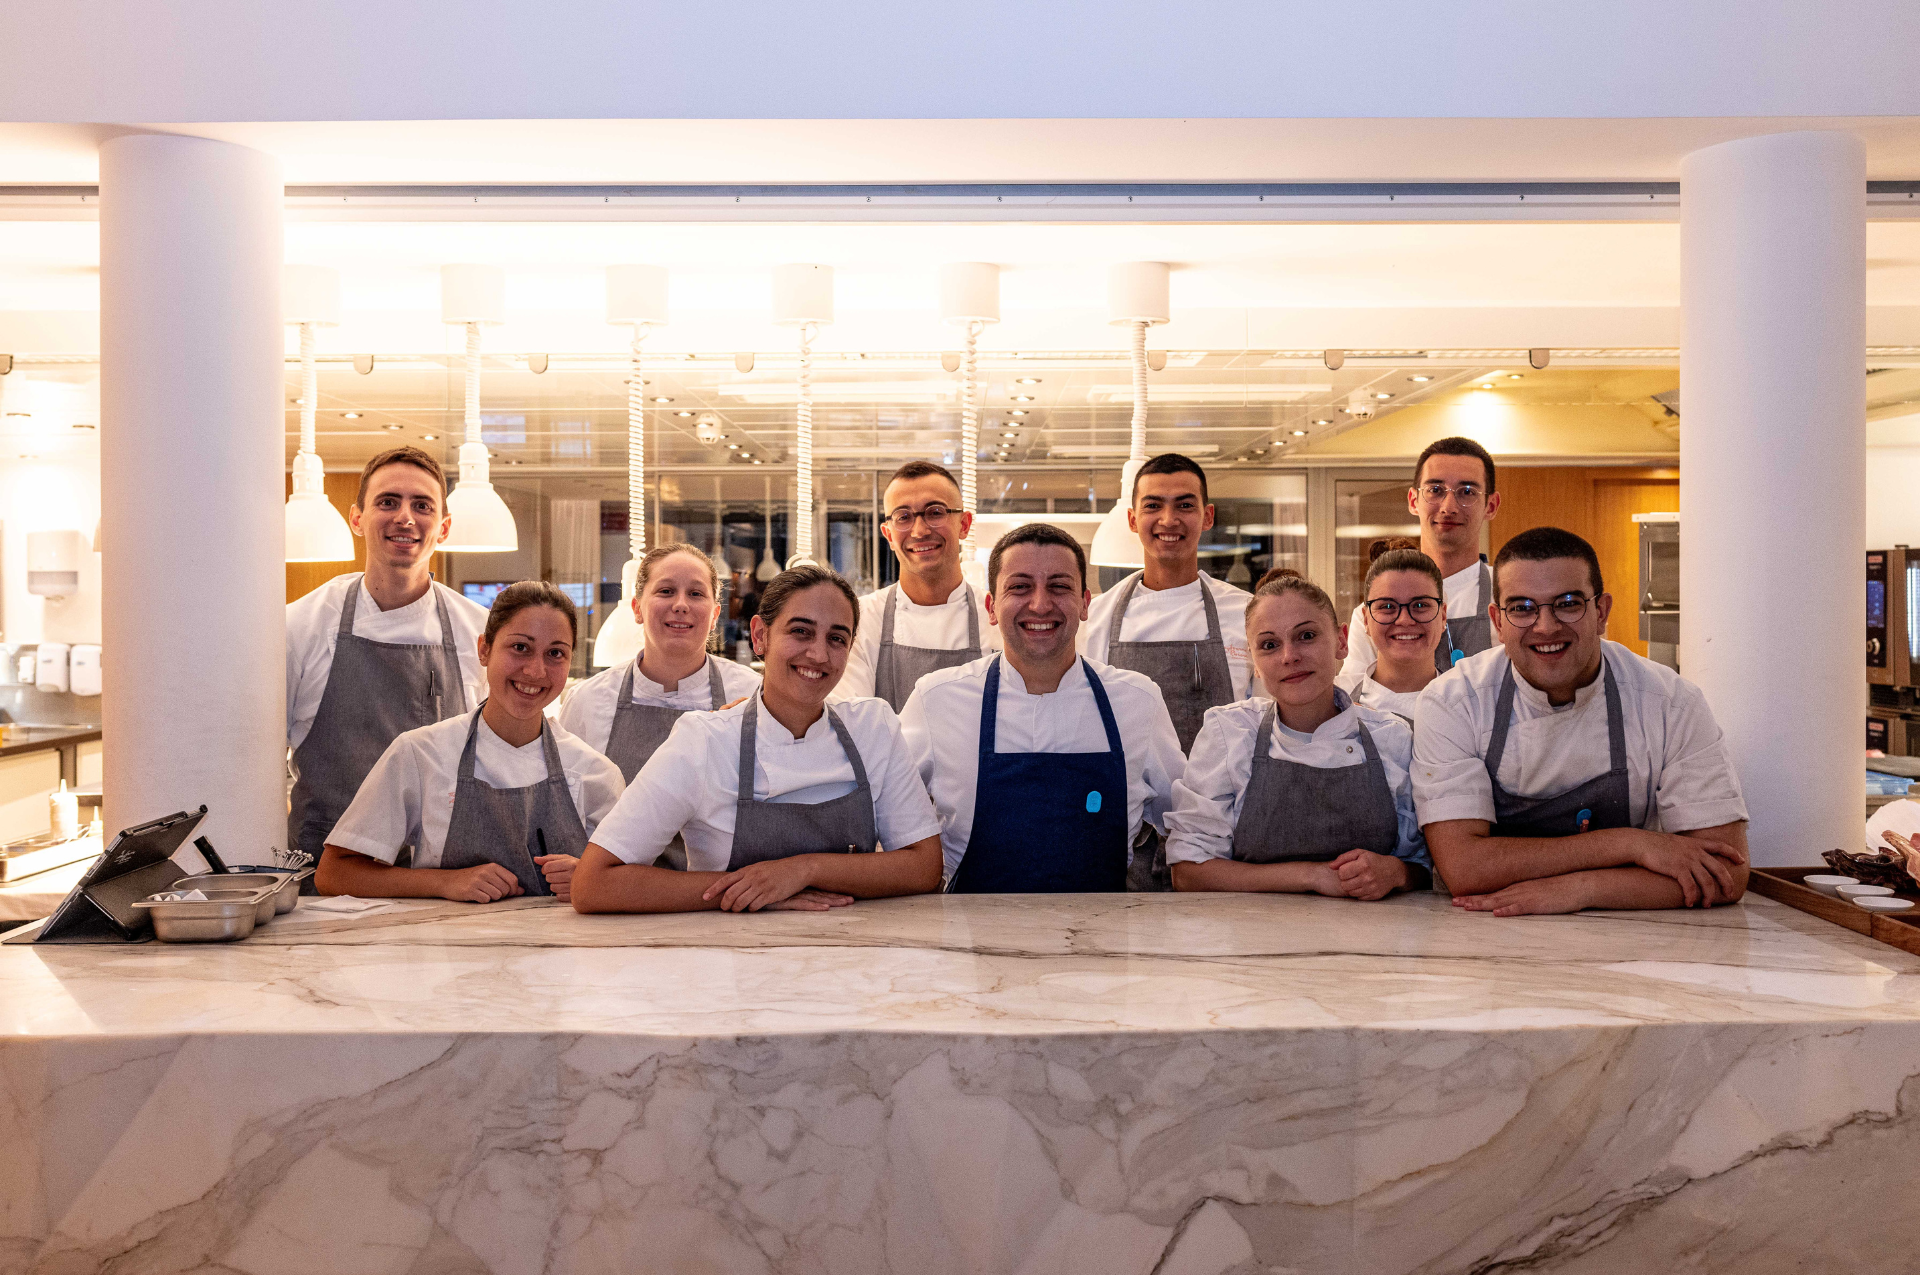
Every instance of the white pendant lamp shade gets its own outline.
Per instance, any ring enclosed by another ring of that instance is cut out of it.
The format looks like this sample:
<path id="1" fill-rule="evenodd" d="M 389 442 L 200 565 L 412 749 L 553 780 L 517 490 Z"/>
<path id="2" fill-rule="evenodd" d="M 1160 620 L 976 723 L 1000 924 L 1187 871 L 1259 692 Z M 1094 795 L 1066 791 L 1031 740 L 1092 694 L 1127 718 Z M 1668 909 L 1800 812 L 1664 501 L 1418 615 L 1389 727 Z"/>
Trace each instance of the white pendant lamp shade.
<path id="1" fill-rule="evenodd" d="M 1134 394 L 1128 459 L 1122 471 L 1120 491 L 1114 505 L 1103 517 L 1092 542 L 1091 561 L 1097 566 L 1136 567 L 1144 565 L 1142 546 L 1127 520 L 1135 478 L 1146 460 L 1147 378 L 1145 335 L 1148 325 L 1169 321 L 1169 266 L 1164 262 L 1129 262 L 1110 266 L 1108 280 L 1109 323 L 1131 325 L 1130 351 Z"/>
<path id="2" fill-rule="evenodd" d="M 942 320 L 949 323 L 966 323 L 972 321 L 991 323 L 1000 322 L 1000 267 L 994 263 L 960 262 L 942 265 L 939 278 Z"/>
<path id="3" fill-rule="evenodd" d="M 606 316 L 608 324 L 664 326 L 668 321 L 668 277 L 665 267 L 635 264 L 609 266 L 606 270 Z"/>
<path id="4" fill-rule="evenodd" d="M 592 667 L 604 668 L 625 664 L 638 656 L 644 645 L 644 631 L 634 613 L 633 603 L 637 587 L 636 579 L 639 562 L 636 556 L 624 564 L 622 570 L 621 602 L 604 620 L 594 638 L 592 653 Z"/>
<path id="5" fill-rule="evenodd" d="M 799 392 L 796 414 L 796 505 L 789 566 L 814 562 L 813 439 L 812 353 L 811 344 L 817 327 L 834 322 L 834 278 L 832 266 L 793 262 L 775 267 L 773 278 L 773 318 L 777 325 L 796 327 L 800 330 L 798 382 Z"/>
<path id="6" fill-rule="evenodd" d="M 353 537 L 346 521 L 325 495 L 323 465 L 316 451 L 317 376 L 315 357 L 315 328 L 339 325 L 340 291 L 337 272 L 321 266 L 284 265 L 282 283 L 282 320 L 299 326 L 300 339 L 301 387 L 299 402 L 301 413 L 300 445 L 293 464 L 292 491 L 285 509 L 285 559 L 289 562 L 348 561 L 354 557 Z"/>
<path id="7" fill-rule="evenodd" d="M 792 263 L 776 266 L 773 275 L 773 313 L 775 323 L 781 326 L 828 325 L 834 321 L 834 272 L 831 266 L 819 264 Z"/>
<path id="8" fill-rule="evenodd" d="M 489 455 L 482 435 L 479 398 L 481 361 L 480 327 L 504 322 L 504 272 L 495 267 L 480 265 L 447 265 L 442 267 L 443 321 L 466 327 L 464 394 L 465 440 L 459 450 L 459 481 L 446 500 L 451 523 L 448 538 L 436 547 L 442 552 L 507 552 L 517 550 L 517 529 L 512 513 L 490 482 Z"/>

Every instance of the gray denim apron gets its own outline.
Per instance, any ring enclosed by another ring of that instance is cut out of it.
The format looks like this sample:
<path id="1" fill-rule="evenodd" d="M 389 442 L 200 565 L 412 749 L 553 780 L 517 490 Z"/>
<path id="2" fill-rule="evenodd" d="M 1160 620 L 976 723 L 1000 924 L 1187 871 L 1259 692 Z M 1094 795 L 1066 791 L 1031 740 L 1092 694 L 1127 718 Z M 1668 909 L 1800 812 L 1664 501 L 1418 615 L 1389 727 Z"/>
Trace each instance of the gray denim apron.
<path id="1" fill-rule="evenodd" d="M 1504 754 L 1516 690 L 1515 675 L 1510 664 L 1505 672 L 1496 703 L 1494 724 L 1486 760 L 1496 814 L 1490 835 L 1506 837 L 1559 837 L 1592 830 L 1633 826 L 1630 779 L 1625 742 L 1624 714 L 1613 671 L 1602 655 L 1609 748 L 1609 771 L 1557 796 L 1543 799 L 1521 798 L 1502 787 L 1497 775 Z"/>
<path id="2" fill-rule="evenodd" d="M 439 645 L 384 643 L 358 637 L 352 633 L 363 577 L 355 574 L 345 593 L 326 689 L 310 730 L 292 756 L 293 786 L 288 824 L 288 844 L 319 859 L 327 836 L 343 814 L 369 772 L 394 739 L 407 731 L 467 712 L 468 706 L 453 628 L 444 597 L 433 591 L 442 638 Z"/>
<path id="3" fill-rule="evenodd" d="M 1122 591 L 1109 625 L 1107 664 L 1143 673 L 1159 686 L 1183 753 L 1189 752 L 1208 708 L 1230 703 L 1234 698 L 1231 669 L 1227 659 L 1216 606 L 1205 576 L 1198 581 L 1206 625 L 1206 638 L 1196 641 L 1122 642 L 1124 618 L 1134 592 L 1144 579 L 1144 572 L 1134 572 L 1119 587 Z M 1135 892 L 1171 891 L 1171 875 L 1165 856 L 1164 839 L 1144 822 L 1128 868 L 1128 890 Z"/>
<path id="4" fill-rule="evenodd" d="M 1394 796 L 1371 733 L 1364 722 L 1358 722 L 1358 742 L 1366 758 L 1360 765 L 1326 768 L 1271 757 L 1270 750 L 1277 707 L 1269 703 L 1262 714 L 1254 745 L 1249 781 L 1232 839 L 1232 859 L 1257 863 L 1296 861 L 1328 862 L 1355 848 L 1391 856 L 1398 847 L 1398 824 Z"/>
<path id="5" fill-rule="evenodd" d="M 1480 559 L 1475 612 L 1471 616 L 1447 620 L 1442 639 L 1435 649 L 1435 664 L 1438 672 L 1444 673 L 1460 660 L 1488 649 L 1494 644 L 1491 621 L 1488 614 L 1493 592 L 1491 571 L 1483 554 Z"/>
<path id="6" fill-rule="evenodd" d="M 582 855 L 589 839 L 570 792 L 551 724 L 543 718 L 540 736 L 548 777 L 530 787 L 498 789 L 475 777 L 477 731 L 482 712 L 475 710 L 458 766 L 455 799 L 440 863 L 441 869 L 461 869 L 485 863 L 497 863 L 513 871 L 526 895 L 552 894 L 534 857 L 543 854 Z"/>
<path id="7" fill-rule="evenodd" d="M 736 871 L 752 863 L 818 852 L 872 852 L 878 843 L 871 789 L 861 755 L 836 711 L 827 707 L 826 716 L 854 772 L 856 789 L 837 798 L 811 804 L 758 801 L 753 798 L 758 713 L 761 698 L 756 694 L 746 707 L 742 723 L 735 826 L 727 871 Z"/>
<path id="8" fill-rule="evenodd" d="M 605 754 L 620 769 L 625 780 L 629 783 L 666 739 L 679 717 L 690 710 L 654 705 L 641 705 L 631 702 L 637 659 L 627 669 L 619 688 Z M 685 842 L 678 832 L 654 865 L 684 871 L 687 863 Z M 724 683 L 716 659 L 709 654 L 706 661 L 711 708 L 718 711 L 725 703 Z"/>
<path id="9" fill-rule="evenodd" d="M 955 649 L 922 648 L 898 644 L 894 641 L 895 611 L 899 590 L 898 584 L 890 586 L 884 609 L 875 666 L 875 695 L 885 700 L 896 713 L 900 712 L 920 679 L 935 671 L 968 663 L 980 657 L 981 650 L 978 614 L 970 585 L 963 585 L 968 628 L 967 646 Z"/>

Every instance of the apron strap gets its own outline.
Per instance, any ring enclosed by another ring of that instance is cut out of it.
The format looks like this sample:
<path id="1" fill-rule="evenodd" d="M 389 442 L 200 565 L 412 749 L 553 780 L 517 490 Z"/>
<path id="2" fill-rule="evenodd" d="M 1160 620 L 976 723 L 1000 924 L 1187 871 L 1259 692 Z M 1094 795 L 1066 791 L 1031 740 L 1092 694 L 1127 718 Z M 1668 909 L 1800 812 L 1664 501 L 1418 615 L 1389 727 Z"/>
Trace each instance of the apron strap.
<path id="1" fill-rule="evenodd" d="M 1111 709 L 1108 697 L 1100 680 L 1086 659 L 1082 656 L 1081 663 L 1101 717 L 1107 738 L 1109 753 L 1125 754 L 1117 724 Z"/>
<path id="2" fill-rule="evenodd" d="M 482 706 L 474 711 L 466 739 L 457 768 L 457 780 L 464 782 L 474 780 L 477 737 L 477 731 L 484 705 L 484 700 Z"/>
<path id="3" fill-rule="evenodd" d="M 895 608 L 899 591 L 898 583 L 889 587 L 887 599 L 883 609 L 882 625 L 878 645 L 883 648 L 894 645 L 895 617 Z"/>
<path id="4" fill-rule="evenodd" d="M 975 604 L 973 592 L 970 585 L 963 582 L 963 596 L 965 601 L 968 631 L 968 649 L 977 653 L 980 649 L 980 637 L 978 609 Z M 891 625 L 891 600 L 890 598 L 887 624 Z"/>
<path id="5" fill-rule="evenodd" d="M 1144 570 L 1130 574 L 1122 585 L 1120 594 L 1110 624 L 1108 639 L 1109 647 L 1121 641 L 1121 633 L 1125 614 L 1135 589 L 1143 578 Z"/>
<path id="6" fill-rule="evenodd" d="M 995 751 L 997 732 L 997 702 L 1000 683 L 1000 664 L 1003 657 L 996 654 L 990 662 L 983 691 L 983 701 L 979 733 L 976 785 L 978 781 L 978 775 L 984 771 Z"/>
<path id="7" fill-rule="evenodd" d="M 1199 581 L 1207 631 L 1207 641 L 1224 645 L 1217 609 L 1208 584 L 1208 577 L 1202 572 Z"/>
<path id="8" fill-rule="evenodd" d="M 543 714 L 541 737 L 548 775 L 548 782 L 565 783 L 565 772 L 555 736 L 550 722 Z"/>
<path id="9" fill-rule="evenodd" d="M 1606 699 L 1608 726 L 1610 762 L 1610 774 L 1624 774 L 1628 772 L 1628 765 L 1625 741 L 1624 712 L 1613 671 L 1603 649 L 1604 694 Z"/>
<path id="10" fill-rule="evenodd" d="M 1516 689 L 1513 669 L 1510 661 L 1505 670 L 1496 702 L 1493 727 L 1486 760 L 1486 769 L 1494 785 L 1498 787 L 1498 771 L 1504 754 Z"/>
<path id="11" fill-rule="evenodd" d="M 717 658 L 709 654 L 707 660 L 708 680 L 712 709 L 716 711 L 722 708 L 725 702 L 725 689 Z"/>
<path id="12" fill-rule="evenodd" d="M 749 698 L 742 720 L 737 789 L 737 807 L 743 808 L 753 804 L 753 787 L 756 752 L 757 714 L 760 701 L 759 691 Z"/>
<path id="13" fill-rule="evenodd" d="M 638 657 L 630 662 L 625 671 L 616 695 L 614 710 L 616 715 L 631 703 Z"/>
<path id="14" fill-rule="evenodd" d="M 1263 710 L 1257 731 L 1252 756 L 1253 765 L 1257 766 L 1261 760 L 1269 757 L 1273 730 L 1276 715 L 1277 705 L 1270 701 Z"/>
<path id="15" fill-rule="evenodd" d="M 445 598 L 439 591 L 434 589 L 433 582 L 429 582 L 429 590 L 435 597 L 437 619 L 442 630 L 441 645 L 456 662 L 456 668 L 459 653 Z"/>
<path id="16" fill-rule="evenodd" d="M 1477 603 L 1476 616 L 1484 616 L 1492 599 L 1492 575 L 1485 556 L 1480 555 L 1480 570 L 1477 586 Z"/>
<path id="17" fill-rule="evenodd" d="M 825 711 L 831 728 L 838 739 L 853 770 L 857 789 L 870 792 L 870 786 L 863 760 L 851 736 L 850 732 L 834 709 L 828 706 Z"/>
<path id="18" fill-rule="evenodd" d="M 1382 765 L 1376 745 L 1370 731 L 1365 722 L 1356 717 L 1356 725 L 1358 729 L 1358 737 L 1362 747 L 1363 753 L 1368 763 L 1377 766 Z"/>
<path id="19" fill-rule="evenodd" d="M 347 588 L 344 598 L 337 630 L 337 636 L 351 636 L 357 610 L 358 597 L 364 578 L 364 573 L 356 573 Z"/>

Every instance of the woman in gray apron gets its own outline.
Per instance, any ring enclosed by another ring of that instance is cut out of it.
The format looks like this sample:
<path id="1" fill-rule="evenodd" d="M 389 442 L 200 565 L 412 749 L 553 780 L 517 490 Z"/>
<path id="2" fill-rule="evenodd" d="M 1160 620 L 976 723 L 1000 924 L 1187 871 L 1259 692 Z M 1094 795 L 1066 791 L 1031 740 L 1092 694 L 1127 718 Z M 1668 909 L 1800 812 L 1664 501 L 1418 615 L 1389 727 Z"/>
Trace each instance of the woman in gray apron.
<path id="1" fill-rule="evenodd" d="M 1437 565 L 1410 540 L 1379 542 L 1365 580 L 1360 611 L 1368 638 L 1377 657 L 1353 684 L 1341 684 L 1355 702 L 1400 716 L 1411 726 L 1419 694 L 1437 675 L 1434 653 L 1445 631 L 1444 582 Z"/>
<path id="2" fill-rule="evenodd" d="M 592 828 L 613 807 L 624 785 L 615 766 L 585 743 L 547 720 L 544 711 L 566 683 L 577 632 L 577 614 L 566 595 L 546 582 L 524 581 L 500 591 L 478 646 L 489 694 L 477 711 L 401 734 L 377 762 L 338 824 L 330 831 L 316 878 L 320 892 L 375 897 L 435 897 L 484 903 L 524 893 L 569 899 L 572 874 Z M 412 867 L 392 866 L 405 845 L 414 846 Z"/>
<path id="3" fill-rule="evenodd" d="M 1246 615 L 1252 658 L 1272 701 L 1241 701 L 1210 712 L 1190 756 L 1169 820 L 1167 853 L 1177 889 L 1300 892 L 1366 900 L 1430 884 L 1430 864 L 1413 809 L 1410 776 L 1412 730 L 1392 714 L 1355 705 L 1334 683 L 1346 652 L 1331 601 L 1322 590 L 1297 574 L 1273 572 L 1261 581 Z"/>
<path id="4" fill-rule="evenodd" d="M 828 708 L 858 625 L 858 602 L 844 579 L 823 567 L 801 565 L 768 583 L 751 626 L 753 646 L 766 665 L 762 688 L 742 704 L 685 719 L 658 750 L 588 846 L 573 894 L 575 909 L 585 912 L 823 910 L 856 899 L 938 890 L 942 867 L 937 818 L 900 737 L 898 720 L 883 702 L 864 697 Z M 687 871 L 663 871 L 659 861 L 676 834 L 685 840 Z"/>

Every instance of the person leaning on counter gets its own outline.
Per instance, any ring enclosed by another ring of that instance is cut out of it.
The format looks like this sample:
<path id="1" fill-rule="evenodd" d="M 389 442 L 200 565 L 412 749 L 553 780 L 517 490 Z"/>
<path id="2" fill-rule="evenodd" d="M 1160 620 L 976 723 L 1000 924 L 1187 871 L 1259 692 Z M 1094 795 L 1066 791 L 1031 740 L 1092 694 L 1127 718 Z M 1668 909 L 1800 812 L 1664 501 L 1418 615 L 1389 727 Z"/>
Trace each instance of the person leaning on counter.
<path id="1" fill-rule="evenodd" d="M 985 618 L 983 597 L 962 577 L 961 555 L 974 515 L 961 507 L 961 489 L 949 470 L 924 459 L 900 466 L 884 490 L 881 530 L 898 561 L 900 580 L 861 599 L 859 632 L 848 657 L 846 671 L 834 693 L 834 702 L 874 695 L 899 712 L 919 680 L 928 673 L 973 661 L 998 643 Z"/>
<path id="2" fill-rule="evenodd" d="M 1484 526 L 1496 517 L 1500 504 L 1493 459 L 1479 443 L 1465 437 L 1448 437 L 1432 442 L 1419 456 L 1408 498 L 1409 511 L 1419 519 L 1421 550 L 1438 565 L 1443 577 L 1445 627 L 1434 655 L 1436 670 L 1443 673 L 1461 658 L 1489 649 L 1495 641 L 1488 615 L 1493 598 L 1491 572 L 1479 549 Z M 1349 654 L 1342 672 L 1343 683 L 1355 686 L 1379 655 L 1364 625 L 1361 608 L 1356 607 L 1349 622 Z"/>
<path id="3" fill-rule="evenodd" d="M 593 829 L 613 807 L 624 787 L 617 767 L 579 738 L 549 722 L 543 713 L 567 680 L 577 636 L 577 614 L 571 600 L 551 583 L 524 580 L 499 592 L 476 648 L 486 676 L 487 696 L 474 713 L 405 732 L 387 748 L 328 837 L 316 876 L 319 892 L 367 897 L 440 897 L 459 901 L 488 902 L 525 893 L 568 899 L 573 871 Z M 404 845 L 414 846 L 412 867 L 392 866 Z"/>
<path id="4" fill-rule="evenodd" d="M 464 715 L 486 686 L 475 652 L 488 612 L 431 578 L 431 555 L 450 530 L 444 473 L 431 455 L 410 446 L 385 451 L 367 462 L 348 522 L 366 544 L 366 571 L 336 577 L 286 607 L 286 700 L 293 786 L 288 825 L 289 846 L 319 858 L 327 835 L 348 807 L 373 765 L 401 733 L 445 719 Z"/>
<path id="5" fill-rule="evenodd" d="M 857 598 L 842 577 L 817 565 L 789 568 L 767 584 L 751 626 L 752 646 L 766 666 L 761 688 L 739 704 L 681 717 L 593 836 L 574 883 L 572 903 L 581 912 L 820 910 L 865 898 L 927 892 L 939 888 L 940 830 L 924 788 L 907 758 L 897 718 L 882 700 L 863 697 L 828 707 L 827 700 L 843 672 L 859 621 Z M 669 871 L 655 865 L 676 834 L 685 839 L 688 871 Z"/>
<path id="6" fill-rule="evenodd" d="M 1399 889 L 1428 887 L 1430 862 L 1418 825 L 1409 775 L 1412 729 L 1394 713 L 1354 703 L 1334 682 L 1346 649 L 1333 604 L 1323 590 L 1290 570 L 1278 569 L 1261 578 L 1247 612 L 1247 633 L 1256 668 L 1271 699 L 1247 700 L 1209 710 L 1168 814 L 1167 852 L 1176 889 L 1310 893 L 1374 901 Z"/>
<path id="7" fill-rule="evenodd" d="M 956 892 L 1080 892 L 1125 890 L 1131 849 L 1143 822 L 1162 818 L 1185 762 L 1158 686 L 1144 675 L 1076 656 L 1075 636 L 1087 608 L 1084 553 L 1069 534 L 1047 524 L 1031 523 L 1010 531 L 995 544 L 989 559 L 989 615 L 1003 636 L 1004 652 L 923 677 L 900 718 L 906 742 L 937 811 L 949 890 Z"/>
<path id="8" fill-rule="evenodd" d="M 1365 635 L 1376 654 L 1373 664 L 1355 675 L 1349 663 L 1340 673 L 1339 684 L 1357 703 L 1396 714 L 1411 725 L 1419 694 L 1438 676 L 1434 655 L 1444 631 L 1444 580 L 1439 567 L 1410 540 L 1394 539 L 1375 543 L 1359 609 Z"/>
<path id="9" fill-rule="evenodd" d="M 1740 899 L 1747 880 L 1746 807 L 1723 737 L 1701 691 L 1675 673 L 1601 637 L 1611 606 L 1595 551 L 1583 538 L 1558 528 L 1539 527 L 1514 536 L 1498 553 L 1493 569 L 1498 601 L 1491 618 L 1502 645 L 1469 659 L 1426 689 L 1416 707 L 1413 782 L 1416 802 L 1435 867 L 1460 906 L 1501 915 L 1722 904 Z"/>

